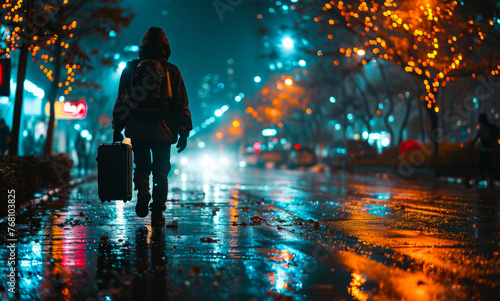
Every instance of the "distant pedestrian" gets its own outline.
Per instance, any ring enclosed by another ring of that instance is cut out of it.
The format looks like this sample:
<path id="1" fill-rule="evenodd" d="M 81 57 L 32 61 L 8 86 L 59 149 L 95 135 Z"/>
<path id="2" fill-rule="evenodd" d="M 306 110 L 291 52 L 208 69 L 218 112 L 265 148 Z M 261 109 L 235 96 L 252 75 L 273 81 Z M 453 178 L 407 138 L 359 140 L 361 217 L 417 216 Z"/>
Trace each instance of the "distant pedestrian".
<path id="1" fill-rule="evenodd" d="M 10 135 L 10 131 L 6 124 L 5 120 L 3 118 L 1 119 L 0 120 L 0 155 L 6 155 L 9 148 Z"/>
<path id="2" fill-rule="evenodd" d="M 152 218 L 161 221 L 166 205 L 168 190 L 168 175 L 171 169 L 170 158 L 171 145 L 177 142 L 178 153 L 186 148 L 188 135 L 192 128 L 191 114 L 188 105 L 188 99 L 184 82 L 179 69 L 168 61 L 171 52 L 169 43 L 163 31 L 159 28 L 151 27 L 144 37 L 139 53 L 139 59 L 128 62 L 121 76 L 118 95 L 113 112 L 114 136 L 114 141 L 123 141 L 123 136 L 121 132 L 125 127 L 125 135 L 132 139 L 135 167 L 134 176 L 135 189 L 138 190 L 136 212 L 139 217 L 144 217 L 148 215 L 148 205 L 151 198 L 149 179 L 151 171 L 153 175 L 152 212 Z"/>
<path id="3" fill-rule="evenodd" d="M 478 140 L 480 140 L 480 154 L 479 165 L 480 177 L 478 182 L 485 180 L 485 174 L 486 168 L 488 171 L 488 175 L 491 179 L 494 171 L 491 163 L 491 159 L 498 137 L 498 130 L 497 126 L 489 122 L 486 114 L 483 113 L 478 116 L 479 126 L 479 130 L 476 136 L 472 142 L 473 147 Z"/>
<path id="4" fill-rule="evenodd" d="M 88 164 L 88 158 L 87 143 L 86 139 L 82 137 L 81 133 L 78 133 L 77 136 L 75 143 L 75 147 L 78 159 L 78 174 L 82 175 L 81 174 L 85 175 L 87 174 Z"/>
<path id="5" fill-rule="evenodd" d="M 40 156 L 44 155 L 45 140 L 46 140 L 44 135 L 42 134 L 36 139 L 35 148 L 35 154 Z"/>
<path id="6" fill-rule="evenodd" d="M 35 151 L 35 141 L 34 136 L 31 130 L 27 130 L 27 134 L 22 143 L 23 152 L 25 156 L 27 156 L 34 155 Z"/>

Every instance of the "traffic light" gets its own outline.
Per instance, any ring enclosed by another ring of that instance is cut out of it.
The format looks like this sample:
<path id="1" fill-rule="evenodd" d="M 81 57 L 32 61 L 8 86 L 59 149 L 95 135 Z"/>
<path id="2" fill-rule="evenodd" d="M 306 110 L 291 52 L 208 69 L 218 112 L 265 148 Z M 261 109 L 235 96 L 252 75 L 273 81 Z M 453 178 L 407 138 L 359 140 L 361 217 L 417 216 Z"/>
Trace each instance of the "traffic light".
<path id="1" fill-rule="evenodd" d="M 0 96 L 10 96 L 10 84 L 11 64 L 10 59 L 0 59 Z"/>

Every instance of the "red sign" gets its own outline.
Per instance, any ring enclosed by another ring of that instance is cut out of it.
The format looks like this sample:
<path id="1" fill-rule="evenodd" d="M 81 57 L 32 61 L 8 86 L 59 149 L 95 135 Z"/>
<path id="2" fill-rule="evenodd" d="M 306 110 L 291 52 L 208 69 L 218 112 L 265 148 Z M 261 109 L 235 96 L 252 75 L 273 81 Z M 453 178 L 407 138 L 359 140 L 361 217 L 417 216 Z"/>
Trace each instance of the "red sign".
<path id="1" fill-rule="evenodd" d="M 68 100 L 64 102 L 55 102 L 54 106 L 55 114 L 55 119 L 85 119 L 87 114 L 87 105 L 84 101 L 80 101 L 76 103 L 69 102 Z M 51 115 L 50 114 L 50 106 L 47 102 L 45 109 L 47 116 Z"/>
<path id="2" fill-rule="evenodd" d="M 11 72 L 10 59 L 0 59 L 0 96 L 9 96 L 10 94 L 10 74 Z"/>

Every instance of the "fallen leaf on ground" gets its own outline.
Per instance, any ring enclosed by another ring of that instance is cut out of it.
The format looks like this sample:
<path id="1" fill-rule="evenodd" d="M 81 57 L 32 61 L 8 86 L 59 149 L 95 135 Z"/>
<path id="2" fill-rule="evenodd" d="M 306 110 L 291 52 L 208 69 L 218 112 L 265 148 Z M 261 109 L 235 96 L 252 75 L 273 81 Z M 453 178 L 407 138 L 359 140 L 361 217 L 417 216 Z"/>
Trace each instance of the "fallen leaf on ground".
<path id="1" fill-rule="evenodd" d="M 171 224 L 167 224 L 166 227 L 167 228 L 178 228 L 178 220 L 173 220 Z"/>
<path id="2" fill-rule="evenodd" d="M 201 240 L 199 241 L 206 243 L 217 243 L 217 240 L 215 240 L 211 237 L 204 237 L 199 239 Z"/>

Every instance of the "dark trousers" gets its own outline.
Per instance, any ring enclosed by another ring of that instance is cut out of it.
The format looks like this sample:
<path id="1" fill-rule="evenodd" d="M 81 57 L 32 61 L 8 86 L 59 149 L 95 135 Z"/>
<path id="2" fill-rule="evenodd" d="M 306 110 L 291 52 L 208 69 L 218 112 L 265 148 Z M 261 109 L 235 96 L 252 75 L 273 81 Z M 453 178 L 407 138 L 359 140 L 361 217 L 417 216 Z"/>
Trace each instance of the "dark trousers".
<path id="1" fill-rule="evenodd" d="M 493 168 L 491 164 L 492 151 L 482 151 L 480 152 L 479 165 L 480 173 L 480 177 L 483 178 L 485 177 L 485 170 L 488 170 L 488 176 L 491 178 L 493 175 Z"/>
<path id="2" fill-rule="evenodd" d="M 171 143 L 140 138 L 132 138 L 132 144 L 134 155 L 135 170 L 134 171 L 134 182 L 136 190 L 149 189 L 149 177 L 152 171 L 153 174 L 153 202 L 157 202 L 162 203 L 166 202 L 168 193 L 168 175 L 171 169 L 170 158 Z"/>

